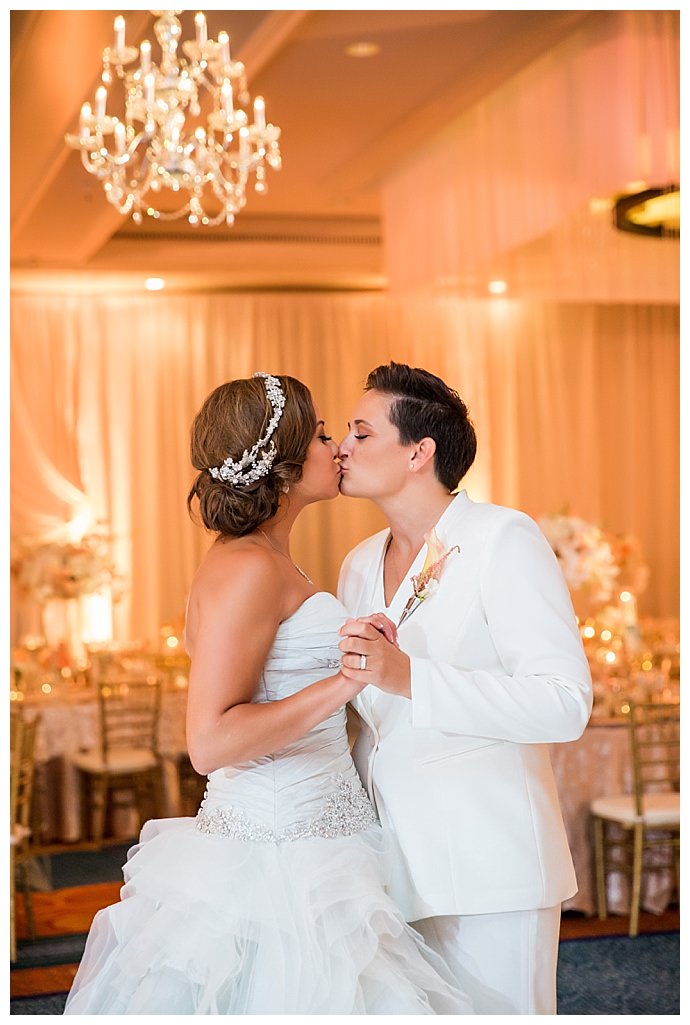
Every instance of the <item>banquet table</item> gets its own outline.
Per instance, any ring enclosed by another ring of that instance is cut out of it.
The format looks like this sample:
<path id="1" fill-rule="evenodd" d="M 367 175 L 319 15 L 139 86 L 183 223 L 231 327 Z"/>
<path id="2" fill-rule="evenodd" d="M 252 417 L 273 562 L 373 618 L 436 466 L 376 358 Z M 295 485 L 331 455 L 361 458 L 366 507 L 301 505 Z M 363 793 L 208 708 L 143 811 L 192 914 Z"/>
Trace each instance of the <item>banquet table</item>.
<path id="1" fill-rule="evenodd" d="M 577 876 L 578 890 L 575 896 L 564 902 L 563 909 L 581 911 L 589 915 L 596 913 L 596 890 L 592 831 L 589 809 L 592 800 L 600 796 L 631 792 L 633 784 L 629 729 L 625 720 L 593 717 L 582 737 L 573 742 L 549 745 L 564 820 Z M 660 913 L 667 907 L 671 896 L 672 882 L 670 872 L 643 873 L 641 904 L 644 910 Z M 629 889 L 627 880 L 622 873 L 610 873 L 607 882 L 608 912 L 627 914 L 629 909 Z"/>
<path id="2" fill-rule="evenodd" d="M 38 839 L 41 844 L 72 843 L 84 839 L 84 811 L 78 770 L 71 765 L 70 758 L 78 752 L 97 746 L 99 733 L 99 710 L 96 695 L 89 688 L 57 696 L 53 694 L 23 702 L 25 714 L 40 716 L 35 755 L 37 768 L 35 786 L 37 809 L 35 819 L 40 830 Z M 187 694 L 186 688 L 172 686 L 162 694 L 159 728 L 159 752 L 162 758 L 166 815 L 179 815 L 179 792 L 177 765 L 180 756 L 186 754 L 185 721 Z M 136 829 L 132 816 L 119 815 L 114 822 L 117 833 L 126 836 L 134 836 Z"/>
<path id="3" fill-rule="evenodd" d="M 589 915 L 596 913 L 593 849 L 589 808 L 592 800 L 601 795 L 632 791 L 632 773 L 629 746 L 629 731 L 623 719 L 593 718 L 582 737 L 575 741 L 550 745 L 550 751 L 565 824 L 577 875 L 578 893 L 563 904 L 564 910 L 577 910 Z M 34 710 L 42 716 L 37 738 L 37 795 L 42 843 L 71 843 L 84 839 L 84 818 L 78 772 L 70 765 L 69 756 L 94 745 L 98 736 L 98 705 L 94 694 L 76 692 L 35 699 L 27 704 L 27 711 Z M 159 746 L 164 768 L 166 815 L 180 815 L 178 766 L 180 757 L 186 755 L 185 726 L 187 691 L 178 678 L 178 687 L 171 682 L 163 693 L 159 733 Z M 670 874 L 653 873 L 643 879 L 642 905 L 645 910 L 660 912 L 667 906 L 671 893 Z M 612 874 L 608 886 L 609 911 L 627 913 L 627 881 L 621 874 Z M 131 816 L 116 822 L 117 832 L 129 837 L 136 835 Z"/>

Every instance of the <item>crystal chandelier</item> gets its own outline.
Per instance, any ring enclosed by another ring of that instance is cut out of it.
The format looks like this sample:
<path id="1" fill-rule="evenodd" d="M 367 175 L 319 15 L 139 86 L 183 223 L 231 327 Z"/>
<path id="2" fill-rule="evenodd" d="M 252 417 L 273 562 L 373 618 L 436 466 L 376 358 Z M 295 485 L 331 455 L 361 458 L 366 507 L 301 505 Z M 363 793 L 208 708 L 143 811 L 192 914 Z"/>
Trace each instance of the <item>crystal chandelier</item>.
<path id="1" fill-rule="evenodd" d="M 141 224 L 144 214 L 163 221 L 185 217 L 193 225 L 233 224 L 235 215 L 246 205 L 246 190 L 252 179 L 256 193 L 266 192 L 266 167 L 280 169 L 281 159 L 278 143 L 280 128 L 266 122 L 264 98 L 255 97 L 251 125 L 245 110 L 250 101 L 243 62 L 231 59 L 228 33 L 220 31 L 217 42 L 208 38 L 206 18 L 201 11 L 195 15 L 196 39 L 181 43 L 186 58 L 177 56 L 181 38 L 180 11 L 151 11 L 157 19 L 153 28 L 161 50 L 160 64 L 153 63 L 150 41 L 144 40 L 139 48 L 125 44 L 125 19 L 119 15 L 114 22 L 114 45 L 104 48 L 102 82 L 96 91 L 94 107 L 85 102 L 81 110 L 79 135 L 66 135 L 67 143 L 80 151 L 84 168 L 103 183 L 106 197 L 122 214 Z M 124 88 L 119 117 L 106 113 L 106 104 L 116 98 L 109 93 L 116 78 Z"/>

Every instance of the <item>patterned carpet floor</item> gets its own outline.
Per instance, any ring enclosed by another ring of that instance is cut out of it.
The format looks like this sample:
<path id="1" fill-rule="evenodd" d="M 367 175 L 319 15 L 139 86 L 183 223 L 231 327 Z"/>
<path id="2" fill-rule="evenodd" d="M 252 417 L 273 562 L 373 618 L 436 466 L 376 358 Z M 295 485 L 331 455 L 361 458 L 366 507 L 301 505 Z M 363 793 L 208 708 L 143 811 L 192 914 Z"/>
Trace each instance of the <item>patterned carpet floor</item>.
<path id="1" fill-rule="evenodd" d="M 680 1014 L 680 915 L 677 907 L 660 916 L 641 915 L 641 935 L 631 940 L 627 935 L 627 919 L 618 916 L 602 922 L 572 914 L 563 915 L 558 970 L 559 1015 Z M 90 923 L 97 910 L 118 900 L 121 881 L 121 868 L 129 844 L 111 847 L 99 852 L 71 852 L 44 858 L 44 887 L 33 895 L 37 938 L 28 940 L 22 898 L 17 903 L 17 959 L 10 967 L 10 1013 L 21 1015 L 61 1015 L 84 945 Z"/>

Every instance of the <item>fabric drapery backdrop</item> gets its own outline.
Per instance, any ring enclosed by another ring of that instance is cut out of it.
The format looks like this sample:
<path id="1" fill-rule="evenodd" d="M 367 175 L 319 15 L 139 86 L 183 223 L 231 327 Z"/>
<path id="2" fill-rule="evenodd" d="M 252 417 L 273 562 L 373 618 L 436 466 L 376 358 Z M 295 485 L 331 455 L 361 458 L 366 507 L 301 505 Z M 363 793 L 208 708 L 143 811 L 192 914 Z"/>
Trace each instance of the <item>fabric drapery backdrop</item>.
<path id="1" fill-rule="evenodd" d="M 11 299 L 11 524 L 14 535 L 39 538 L 77 530 L 91 519 L 107 521 L 115 538 L 114 558 L 130 587 L 115 611 L 116 640 L 156 640 L 160 626 L 181 617 L 193 573 L 211 538 L 187 518 L 186 497 L 193 475 L 188 452 L 190 423 L 202 400 L 218 383 L 259 370 L 297 375 L 311 387 L 330 433 L 339 440 L 370 368 L 391 359 L 426 367 L 451 383 L 468 403 L 480 438 L 478 459 L 465 482 L 471 497 L 519 507 L 536 518 L 565 508 L 610 530 L 637 534 L 652 570 L 649 588 L 640 601 L 641 612 L 672 617 L 678 613 L 679 494 L 679 314 L 676 306 L 564 305 L 505 300 L 403 299 L 372 293 L 309 294 L 260 294 L 108 296 L 16 295 Z M 334 589 L 341 558 L 356 542 L 384 525 L 379 513 L 366 501 L 342 498 L 308 509 L 297 525 L 292 556 L 321 587 Z M 15 603 L 14 638 L 24 630 L 21 603 Z"/>

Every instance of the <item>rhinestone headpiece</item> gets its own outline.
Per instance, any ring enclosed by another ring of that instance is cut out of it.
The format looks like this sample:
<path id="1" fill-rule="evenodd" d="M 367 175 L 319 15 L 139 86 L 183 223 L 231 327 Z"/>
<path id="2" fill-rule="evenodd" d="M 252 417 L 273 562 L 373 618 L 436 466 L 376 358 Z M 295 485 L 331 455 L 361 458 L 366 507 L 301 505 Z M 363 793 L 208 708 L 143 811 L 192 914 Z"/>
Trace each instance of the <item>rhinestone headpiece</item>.
<path id="1" fill-rule="evenodd" d="M 267 396 L 271 404 L 273 412 L 265 433 L 249 451 L 245 450 L 241 458 L 237 461 L 227 458 L 220 467 L 210 467 L 209 471 L 214 479 L 220 479 L 236 486 L 245 486 L 255 482 L 268 474 L 273 464 L 276 453 L 275 445 L 271 438 L 276 429 L 282 415 L 286 400 L 278 377 L 258 371 L 254 376 L 263 378 Z"/>

